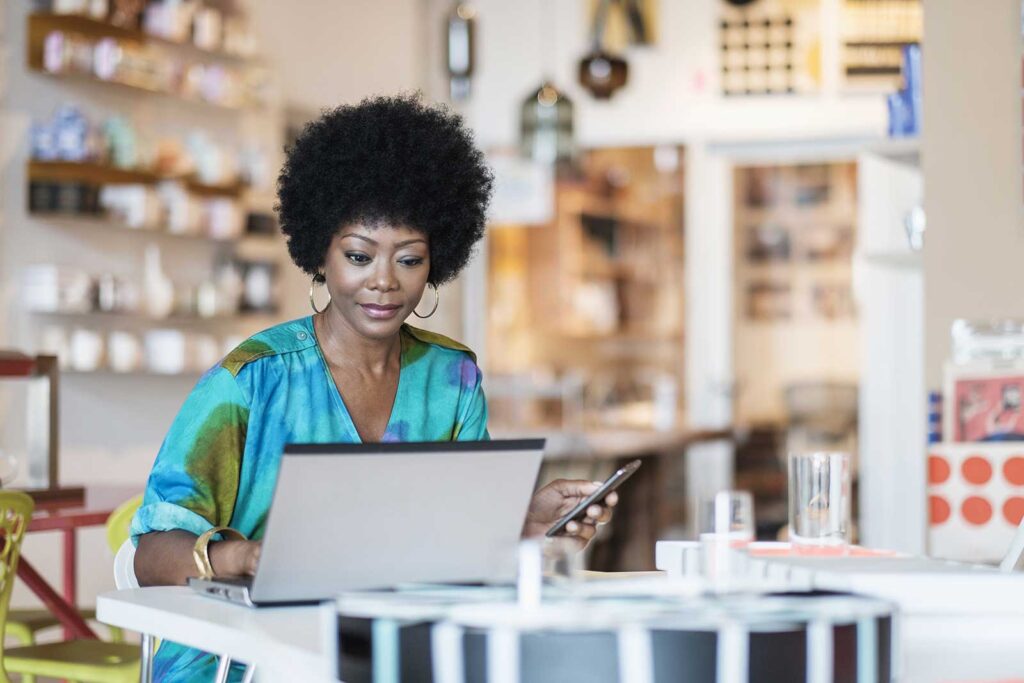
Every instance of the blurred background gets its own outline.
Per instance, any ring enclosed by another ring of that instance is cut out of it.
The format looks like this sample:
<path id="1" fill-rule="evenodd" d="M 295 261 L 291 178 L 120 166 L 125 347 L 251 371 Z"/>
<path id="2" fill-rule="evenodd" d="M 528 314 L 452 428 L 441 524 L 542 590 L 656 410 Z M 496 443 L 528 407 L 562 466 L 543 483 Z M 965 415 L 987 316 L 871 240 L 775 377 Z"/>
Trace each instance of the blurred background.
<path id="1" fill-rule="evenodd" d="M 440 292 L 440 310 L 422 325 L 463 341 L 479 353 L 495 436 L 544 435 L 550 439 L 544 476 L 604 478 L 622 460 L 643 456 L 648 464 L 626 490 L 620 515 L 592 548 L 591 567 L 650 569 L 655 539 L 692 536 L 695 502 L 726 487 L 753 492 L 759 537 L 776 538 L 786 521 L 786 452 L 819 449 L 850 451 L 857 464 L 856 538 L 873 546 L 923 553 L 929 540 L 928 453 L 930 392 L 943 391 L 943 364 L 951 357 L 953 320 L 1020 318 L 1022 227 L 1021 2 L 1016 0 L 373 0 L 272 2 L 268 0 L 0 0 L 0 348 L 57 356 L 60 390 L 56 421 L 39 423 L 47 403 L 22 383 L 0 383 L 0 476 L 4 486 L 140 492 L 169 423 L 200 374 L 246 336 L 278 322 L 309 314 L 308 279 L 290 263 L 274 214 L 274 188 L 284 146 L 319 110 L 378 94 L 417 91 L 462 113 L 495 170 L 496 188 L 488 234 L 467 272 Z M 78 602 L 113 586 L 101 528 L 81 531 Z M 59 539 L 41 532 L 26 539 L 26 551 L 49 581 L 62 580 Z M 941 403 L 934 397 L 932 425 L 941 424 Z"/>

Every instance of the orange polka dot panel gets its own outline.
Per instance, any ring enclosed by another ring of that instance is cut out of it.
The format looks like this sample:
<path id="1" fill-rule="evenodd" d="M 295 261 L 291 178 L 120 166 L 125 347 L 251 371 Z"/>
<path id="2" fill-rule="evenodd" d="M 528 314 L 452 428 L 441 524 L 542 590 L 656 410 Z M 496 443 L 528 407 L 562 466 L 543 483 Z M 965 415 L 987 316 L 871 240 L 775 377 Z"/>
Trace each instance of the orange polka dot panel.
<path id="1" fill-rule="evenodd" d="M 929 511 L 930 523 L 933 525 L 939 525 L 945 523 L 949 518 L 951 514 L 951 509 L 949 503 L 943 496 L 929 496 Z"/>
<path id="2" fill-rule="evenodd" d="M 1024 517 L 1024 497 L 1014 496 L 1007 499 L 1004 503 L 1002 509 L 1003 516 L 1006 522 L 1014 526 L 1019 525 Z"/>
<path id="3" fill-rule="evenodd" d="M 948 460 L 942 456 L 933 454 L 928 456 L 928 479 L 930 484 L 940 484 L 946 482 L 949 478 L 951 471 Z"/>
<path id="4" fill-rule="evenodd" d="M 979 526 L 988 523 L 992 517 L 993 512 L 991 503 L 985 498 L 978 496 L 970 496 L 964 500 L 961 506 L 961 514 L 968 523 Z"/>
<path id="5" fill-rule="evenodd" d="M 1018 486 L 1024 486 L 1024 456 L 1014 456 L 1007 458 L 1003 466 L 1003 474 L 1005 479 L 1011 484 Z"/>
<path id="6" fill-rule="evenodd" d="M 992 477 L 992 467 L 987 458 L 980 455 L 972 455 L 964 460 L 961 467 L 962 476 L 968 482 L 975 485 L 982 485 L 987 483 Z"/>

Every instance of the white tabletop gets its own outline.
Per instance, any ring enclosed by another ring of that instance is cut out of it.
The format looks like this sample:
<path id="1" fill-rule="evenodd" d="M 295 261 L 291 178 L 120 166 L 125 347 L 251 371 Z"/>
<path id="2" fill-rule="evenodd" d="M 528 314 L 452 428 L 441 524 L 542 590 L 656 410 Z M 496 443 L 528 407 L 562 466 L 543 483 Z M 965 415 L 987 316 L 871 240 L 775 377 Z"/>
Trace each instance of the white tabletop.
<path id="1" fill-rule="evenodd" d="M 151 587 L 104 593 L 97 599 L 97 619 L 102 622 L 230 657 L 238 662 L 255 665 L 260 680 L 337 681 L 337 636 L 336 613 L 333 603 L 316 606 L 252 608 L 231 604 L 200 595 L 185 587 Z"/>
<path id="2" fill-rule="evenodd" d="M 1024 573 L 1003 573 L 991 567 L 951 562 L 923 557 L 812 557 L 785 556 L 757 558 L 752 569 L 764 571 L 767 577 L 788 580 L 793 587 L 848 591 L 886 599 L 898 606 L 897 628 L 901 683 L 931 683 L 953 681 L 989 681 L 1017 679 L 1024 667 Z"/>

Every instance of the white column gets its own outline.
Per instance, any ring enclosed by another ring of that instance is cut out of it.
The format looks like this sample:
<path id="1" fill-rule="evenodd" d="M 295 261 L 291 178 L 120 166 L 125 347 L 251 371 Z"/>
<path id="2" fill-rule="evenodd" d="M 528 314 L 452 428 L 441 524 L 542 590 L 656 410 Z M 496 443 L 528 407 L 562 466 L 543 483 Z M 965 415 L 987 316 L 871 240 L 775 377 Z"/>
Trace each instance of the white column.
<path id="1" fill-rule="evenodd" d="M 685 357 L 686 409 L 690 426 L 694 428 L 718 428 L 730 425 L 733 415 L 733 331 L 732 182 L 731 165 L 726 158 L 712 154 L 701 140 L 686 146 L 685 197 L 685 288 L 686 296 Z M 731 486 L 733 475 L 733 450 L 730 443 L 711 443 L 692 446 L 687 453 L 687 493 L 692 501 Z"/>

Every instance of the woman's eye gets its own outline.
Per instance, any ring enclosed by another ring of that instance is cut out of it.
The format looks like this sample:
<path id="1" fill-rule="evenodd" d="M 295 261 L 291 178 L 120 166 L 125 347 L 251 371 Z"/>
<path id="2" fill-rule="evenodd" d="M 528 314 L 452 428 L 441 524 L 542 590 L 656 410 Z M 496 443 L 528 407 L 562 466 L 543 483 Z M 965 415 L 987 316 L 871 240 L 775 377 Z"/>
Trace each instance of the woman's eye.
<path id="1" fill-rule="evenodd" d="M 400 263 L 406 266 L 411 267 L 417 266 L 423 263 L 424 259 L 419 257 L 409 257 L 409 258 L 400 259 Z"/>
<path id="2" fill-rule="evenodd" d="M 351 262 L 360 265 L 364 264 L 369 263 L 371 259 L 365 254 L 355 252 L 345 253 L 346 258 Z"/>

